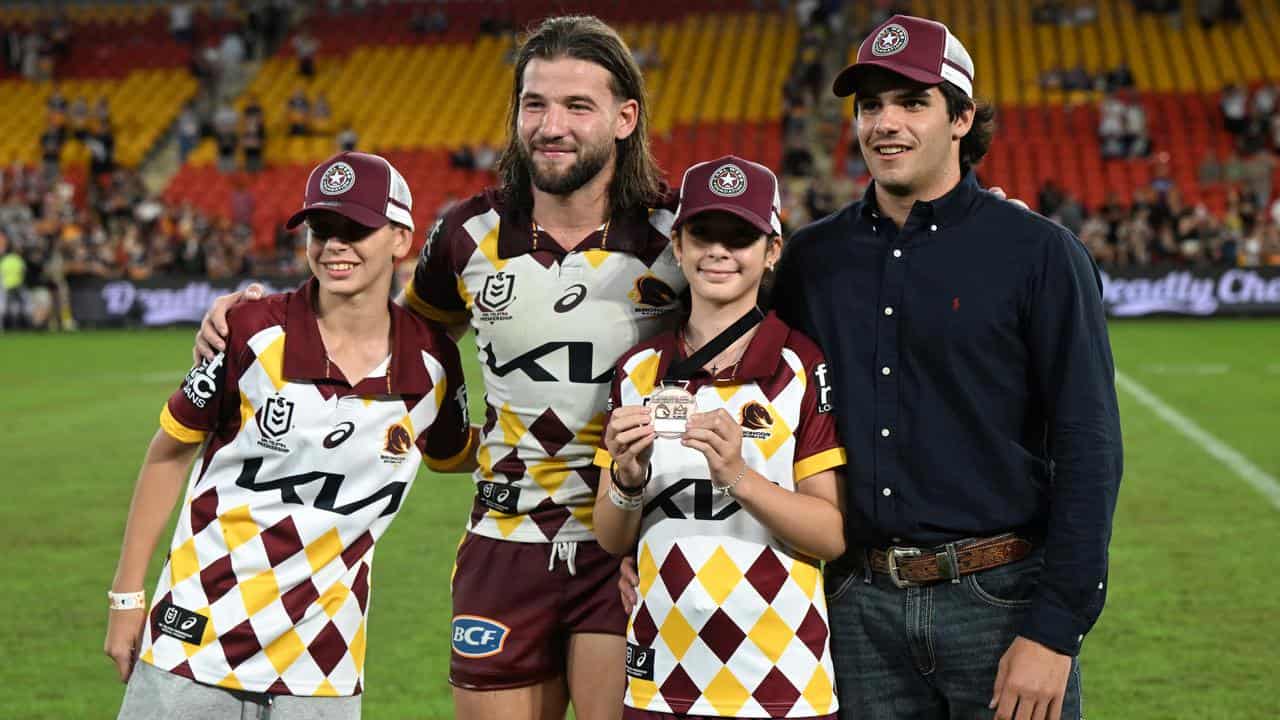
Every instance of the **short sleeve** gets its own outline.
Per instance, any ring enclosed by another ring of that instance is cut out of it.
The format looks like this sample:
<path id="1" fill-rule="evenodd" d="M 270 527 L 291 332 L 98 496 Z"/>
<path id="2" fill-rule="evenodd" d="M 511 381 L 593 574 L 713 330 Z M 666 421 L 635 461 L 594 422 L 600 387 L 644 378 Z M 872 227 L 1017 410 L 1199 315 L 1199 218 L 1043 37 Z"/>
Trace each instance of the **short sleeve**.
<path id="1" fill-rule="evenodd" d="M 468 316 L 465 302 L 458 290 L 458 277 L 454 267 L 452 240 L 450 236 L 450 218 L 447 214 L 435 224 L 429 233 L 418 260 L 412 280 L 406 288 L 406 302 L 408 307 L 423 318 L 447 325 L 455 325 L 466 321 Z"/>
<path id="2" fill-rule="evenodd" d="M 475 451 L 469 418 L 467 389 L 458 351 L 455 344 L 442 337 L 434 345 L 432 353 L 444 368 L 445 373 L 432 391 L 437 408 L 435 419 L 421 435 L 418 440 L 427 467 L 437 472 L 449 472 L 462 465 Z"/>
<path id="3" fill-rule="evenodd" d="M 823 471 L 843 466 L 847 460 L 845 450 L 839 441 L 832 406 L 833 393 L 831 371 L 824 358 L 819 354 L 810 362 L 805 363 L 806 380 L 799 425 L 796 434 L 796 448 L 794 458 L 794 477 L 797 483 L 808 477 Z"/>

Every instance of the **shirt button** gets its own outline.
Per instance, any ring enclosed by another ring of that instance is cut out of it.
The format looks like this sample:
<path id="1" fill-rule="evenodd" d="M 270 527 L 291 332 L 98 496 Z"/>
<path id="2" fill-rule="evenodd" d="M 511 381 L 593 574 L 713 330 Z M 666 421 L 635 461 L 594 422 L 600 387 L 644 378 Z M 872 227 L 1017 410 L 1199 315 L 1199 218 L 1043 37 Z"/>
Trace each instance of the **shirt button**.
<path id="1" fill-rule="evenodd" d="M 892 495 L 892 491 L 888 488 L 884 488 L 881 493 L 886 497 L 888 497 Z"/>
<path id="2" fill-rule="evenodd" d="M 1097 587 L 1097 589 L 1101 591 L 1102 590 L 1104 589 L 1104 583 L 1102 582 L 1100 582 Z"/>
<path id="3" fill-rule="evenodd" d="M 890 434 L 890 430 L 887 428 L 882 428 L 880 432 L 881 436 L 885 438 L 889 437 L 891 433 Z"/>
<path id="4" fill-rule="evenodd" d="M 889 366 L 884 366 L 881 371 L 882 375 L 887 376 L 891 374 L 891 370 Z"/>
<path id="5" fill-rule="evenodd" d="M 892 537 L 892 542 L 896 544 L 901 543 L 901 541 L 902 541 L 900 537 L 894 537 L 893 539 Z"/>
<path id="6" fill-rule="evenodd" d="M 892 253 L 894 258 L 899 258 L 903 255 L 901 249 L 894 249 Z"/>
<path id="7" fill-rule="evenodd" d="M 931 232 L 936 232 L 938 228 L 937 224 L 933 224 L 929 227 Z"/>
<path id="8" fill-rule="evenodd" d="M 885 307 L 884 311 L 884 315 L 888 316 L 892 316 L 895 310 L 891 307 Z"/>
<path id="9" fill-rule="evenodd" d="M 1079 643 L 1083 641 L 1083 634 L 1079 635 L 1078 634 L 1077 642 Z"/>

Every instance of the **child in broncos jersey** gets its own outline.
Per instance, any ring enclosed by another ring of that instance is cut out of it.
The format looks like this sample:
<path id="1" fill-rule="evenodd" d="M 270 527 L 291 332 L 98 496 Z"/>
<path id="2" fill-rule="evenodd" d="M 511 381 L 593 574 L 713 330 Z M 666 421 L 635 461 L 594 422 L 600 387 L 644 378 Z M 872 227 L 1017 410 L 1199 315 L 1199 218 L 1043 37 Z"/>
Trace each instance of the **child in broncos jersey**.
<path id="1" fill-rule="evenodd" d="M 819 559 L 834 559 L 844 551 L 839 471 L 846 461 L 829 412 L 827 367 L 816 345 L 755 305 L 762 280 L 781 252 L 777 180 L 766 167 L 731 156 L 691 167 L 684 176 L 672 243 L 691 292 L 691 311 L 683 327 L 645 342 L 622 355 L 613 383 L 610 415 L 596 463 L 603 469 L 595 509 L 595 531 L 602 547 L 616 554 L 638 553 L 639 597 L 627 630 L 625 718 L 714 717 L 834 717 L 837 707 Z M 680 413 L 675 404 L 657 399 L 656 392 L 696 404 L 684 428 L 655 426 Z"/>
<path id="2" fill-rule="evenodd" d="M 467 419 L 462 371 L 456 347 L 442 332 L 389 300 L 394 261 L 408 254 L 412 241 L 411 197 L 403 178 L 383 157 L 360 153 L 341 153 L 317 167 L 309 178 L 303 207 L 288 225 L 308 224 L 307 255 L 314 278 L 297 290 L 239 306 L 230 316 L 227 350 L 195 367 L 165 405 L 138 479 L 112 592 L 105 651 L 128 686 L 119 718 L 205 718 L 258 717 L 340 720 L 359 718 L 374 544 L 395 517 L 422 460 L 437 471 L 474 469 L 474 438 Z M 149 613 L 142 588 L 146 567 L 181 489 L 181 477 L 199 448 L 165 565 Z"/>

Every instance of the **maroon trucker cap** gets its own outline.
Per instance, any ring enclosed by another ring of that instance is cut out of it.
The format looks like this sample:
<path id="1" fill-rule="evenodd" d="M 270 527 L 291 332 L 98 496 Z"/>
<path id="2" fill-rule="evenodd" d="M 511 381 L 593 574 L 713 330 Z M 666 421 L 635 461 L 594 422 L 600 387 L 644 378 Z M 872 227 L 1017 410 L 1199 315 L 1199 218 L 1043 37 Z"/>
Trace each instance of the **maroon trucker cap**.
<path id="1" fill-rule="evenodd" d="M 966 49 L 944 24 L 933 20 L 900 14 L 893 16 L 878 26 L 860 45 L 855 62 L 839 73 L 833 84 L 833 93 L 842 97 L 854 94 L 866 70 L 872 67 L 879 67 L 932 86 L 947 80 L 958 87 L 969 97 L 973 96 L 974 65 Z"/>
<path id="2" fill-rule="evenodd" d="M 716 210 L 728 212 L 747 221 L 762 232 L 768 234 L 781 234 L 779 189 L 776 175 L 766 166 L 730 155 L 718 159 L 693 165 L 684 174 L 680 189 L 679 204 L 673 226 L 673 230 L 699 213 Z"/>
<path id="3" fill-rule="evenodd" d="M 316 167 L 309 175 L 302 208 L 290 217 L 286 224 L 287 229 L 293 229 L 303 221 L 308 213 L 314 210 L 326 210 L 338 213 L 365 227 L 378 228 L 393 220 L 413 230 L 412 199 L 408 185 L 400 173 L 382 156 L 357 152 L 342 152 L 330 158 Z"/>

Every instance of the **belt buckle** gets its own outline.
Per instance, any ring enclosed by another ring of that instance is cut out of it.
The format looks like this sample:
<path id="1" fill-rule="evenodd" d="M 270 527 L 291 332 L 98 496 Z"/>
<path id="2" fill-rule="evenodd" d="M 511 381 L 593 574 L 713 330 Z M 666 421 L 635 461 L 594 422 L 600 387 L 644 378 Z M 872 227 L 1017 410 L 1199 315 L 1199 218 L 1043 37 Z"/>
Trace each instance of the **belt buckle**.
<path id="1" fill-rule="evenodd" d="M 919 586 L 916 582 L 902 579 L 899 575 L 898 561 L 903 558 L 917 557 L 922 554 L 921 550 L 917 548 L 890 547 L 886 552 L 888 571 L 887 573 L 891 581 L 897 588 L 902 589 Z"/>

